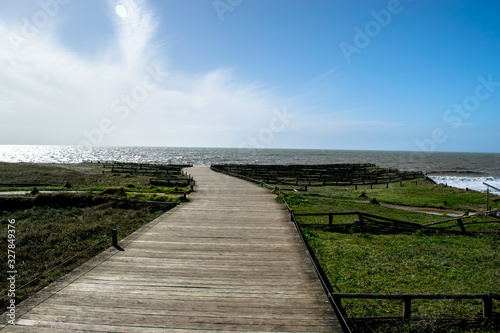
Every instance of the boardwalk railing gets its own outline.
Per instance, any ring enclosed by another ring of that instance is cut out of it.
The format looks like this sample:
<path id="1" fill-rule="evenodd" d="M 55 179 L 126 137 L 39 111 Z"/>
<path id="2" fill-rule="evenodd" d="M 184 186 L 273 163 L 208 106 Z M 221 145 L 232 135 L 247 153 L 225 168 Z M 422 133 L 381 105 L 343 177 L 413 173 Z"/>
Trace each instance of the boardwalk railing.
<path id="1" fill-rule="evenodd" d="M 341 300 L 333 296 L 333 288 L 330 283 L 326 275 L 321 267 L 317 258 L 314 253 L 314 252 L 307 242 L 304 237 L 300 226 L 296 219 L 292 209 L 290 207 L 283 193 L 279 189 L 278 192 L 284 202 L 286 207 L 290 214 L 291 220 L 294 224 L 302 243 L 307 250 L 310 259 L 324 289 L 328 297 L 328 299 L 333 309 L 336 314 L 340 324 L 344 332 L 348 333 L 352 333 L 349 323 L 346 318 L 347 316 L 341 304 Z"/>
<path id="2" fill-rule="evenodd" d="M 482 299 L 482 314 L 484 319 L 493 319 L 493 299 L 500 301 L 500 295 L 494 293 L 480 294 L 384 294 L 362 293 L 333 293 L 332 297 L 336 299 L 340 304 L 342 299 L 378 299 L 401 300 L 403 301 L 403 312 L 402 319 L 404 323 L 409 323 L 411 319 L 411 302 L 415 299 L 435 300 L 450 299 L 456 300 L 463 299 Z M 363 319 L 362 317 L 357 319 Z"/>
<path id="3" fill-rule="evenodd" d="M 49 273 L 57 269 L 66 265 L 71 262 L 76 258 L 83 254 L 100 245 L 106 242 L 111 238 L 111 246 L 120 252 L 125 250 L 118 245 L 118 241 L 117 230 L 113 229 L 111 233 L 106 235 L 100 240 L 91 245 L 55 266 L 38 275 L 28 282 L 19 287 L 15 289 L 16 292 L 20 290 L 38 280 L 47 277 Z M 7 295 L 8 291 L 2 291 L 0 294 L 4 294 L 4 296 L 0 297 L 0 301 L 8 297 Z"/>
<path id="4" fill-rule="evenodd" d="M 371 214 L 359 212 L 343 212 L 341 213 L 333 212 L 328 213 L 294 213 L 295 216 L 328 216 L 328 224 L 321 223 L 313 224 L 302 223 L 303 226 L 314 227 L 326 227 L 330 228 L 337 227 L 349 227 L 356 226 L 362 231 L 373 229 L 381 231 L 408 232 L 415 232 L 419 230 L 429 232 L 437 232 L 435 231 L 447 232 L 456 234 L 459 231 L 454 231 L 449 229 L 459 226 L 461 234 L 499 234 L 500 230 L 496 231 L 467 231 L 465 225 L 488 224 L 500 224 L 499 220 L 469 222 L 471 223 L 464 223 L 462 220 L 477 217 L 471 215 L 425 224 L 421 224 L 396 220 Z M 356 222 L 347 224 L 333 224 L 333 216 L 348 216 L 355 215 L 359 218 Z M 434 227 L 437 225 L 452 222 L 457 223 L 443 227 Z"/>

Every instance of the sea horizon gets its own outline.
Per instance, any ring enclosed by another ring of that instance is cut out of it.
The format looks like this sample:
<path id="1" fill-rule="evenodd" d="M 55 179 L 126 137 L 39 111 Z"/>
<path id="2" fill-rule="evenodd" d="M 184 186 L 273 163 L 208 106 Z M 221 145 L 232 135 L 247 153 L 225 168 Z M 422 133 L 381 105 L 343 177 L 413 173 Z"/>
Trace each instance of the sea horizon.
<path id="1" fill-rule="evenodd" d="M 488 151 L 437 151 L 439 150 L 431 151 L 408 150 L 388 149 L 355 149 L 333 148 L 316 148 L 294 147 L 247 147 L 213 146 L 185 146 L 143 145 L 111 145 L 89 146 L 62 144 L 0 144 L 0 147 L 64 147 L 87 148 L 166 148 L 199 149 L 230 149 L 253 150 L 290 150 L 333 151 L 353 151 L 386 152 L 422 153 L 421 154 L 445 153 L 476 154 L 500 154 L 500 152 Z"/>
<path id="2" fill-rule="evenodd" d="M 107 146 L 91 147 L 60 145 L 0 145 L 0 162 L 21 163 L 64 163 L 103 162 L 163 163 L 178 164 L 206 165 L 232 163 L 247 164 L 320 164 L 353 163 L 373 163 L 379 166 L 411 171 L 421 171 L 437 182 L 460 188 L 467 188 L 486 192 L 485 182 L 496 187 L 500 187 L 500 153 L 454 152 L 433 152 L 374 150 L 313 149 L 301 148 L 262 148 L 196 147 Z"/>

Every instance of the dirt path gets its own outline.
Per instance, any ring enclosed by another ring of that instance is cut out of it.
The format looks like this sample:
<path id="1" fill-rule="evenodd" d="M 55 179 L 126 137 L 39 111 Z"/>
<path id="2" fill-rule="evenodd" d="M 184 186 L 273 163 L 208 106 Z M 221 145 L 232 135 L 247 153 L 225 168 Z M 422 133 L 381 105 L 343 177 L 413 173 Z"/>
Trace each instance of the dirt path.
<path id="1" fill-rule="evenodd" d="M 382 206 L 389 208 L 402 210 L 407 211 L 413 211 L 426 213 L 431 214 L 447 216 L 461 216 L 465 214 L 465 212 L 456 210 L 442 209 L 423 207 L 410 206 L 398 205 L 381 202 L 378 203 Z M 314 196 L 311 198 L 315 198 L 327 200 L 331 200 L 346 201 L 364 203 L 370 203 L 370 200 L 352 199 L 338 199 L 319 196 Z"/>

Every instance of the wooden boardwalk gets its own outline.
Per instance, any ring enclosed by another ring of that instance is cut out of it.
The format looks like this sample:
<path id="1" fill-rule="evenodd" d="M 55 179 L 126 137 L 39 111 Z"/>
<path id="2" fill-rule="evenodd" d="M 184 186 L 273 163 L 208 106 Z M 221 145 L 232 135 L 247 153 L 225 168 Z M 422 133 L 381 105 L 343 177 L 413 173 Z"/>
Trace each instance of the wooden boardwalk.
<path id="1" fill-rule="evenodd" d="M 192 194 L 192 202 L 176 207 L 119 243 L 126 251 L 110 249 L 40 292 L 18 306 L 17 325 L 3 327 L 4 332 L 254 332 L 342 332 L 341 328 L 330 306 L 305 250 L 286 211 L 268 191 L 245 181 L 213 172 L 207 167 L 194 167 L 186 170 L 196 179 L 197 192 Z"/>

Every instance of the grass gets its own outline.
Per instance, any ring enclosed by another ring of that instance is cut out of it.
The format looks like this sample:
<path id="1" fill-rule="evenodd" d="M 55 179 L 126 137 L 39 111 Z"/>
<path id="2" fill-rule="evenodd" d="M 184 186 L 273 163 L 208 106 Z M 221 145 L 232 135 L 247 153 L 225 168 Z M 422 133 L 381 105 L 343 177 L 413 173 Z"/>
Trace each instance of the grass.
<path id="1" fill-rule="evenodd" d="M 340 200 L 332 200 L 320 198 L 316 198 L 308 195 L 300 194 L 293 194 L 289 193 L 285 197 L 296 213 L 336 212 L 363 212 L 395 219 L 424 224 L 443 220 L 443 217 L 429 214 L 425 214 L 417 212 L 407 211 L 372 204 Z M 318 223 L 319 218 L 325 222 L 325 217 L 320 218 L 316 217 L 300 217 L 304 222 L 307 220 L 311 223 Z M 341 216 L 334 219 L 339 222 L 343 221 Z"/>
<path id="2" fill-rule="evenodd" d="M 500 247 L 500 237 L 472 237 L 449 235 L 378 235 L 333 233 L 305 227 L 303 232 L 310 245 L 315 249 L 315 253 L 335 291 L 347 293 L 434 293 L 453 294 L 484 293 L 491 292 L 500 293 L 500 258 L 498 254 Z M 477 314 L 481 308 L 481 300 L 461 301 L 427 301 L 415 300 L 412 305 L 412 311 L 416 317 L 471 317 Z M 348 314 L 354 317 L 387 316 L 402 316 L 401 302 L 382 300 L 377 301 L 367 300 L 345 300 L 343 303 Z"/>
<path id="3" fill-rule="evenodd" d="M 96 206 L 88 207 L 58 207 L 36 206 L 32 208 L 13 212 L 0 211 L 0 230 L 7 230 L 8 220 L 15 219 L 15 248 L 17 277 L 16 282 L 17 287 L 24 285 L 40 274 L 56 266 L 92 245 L 104 239 L 110 234 L 112 229 L 118 229 L 120 239 L 162 214 L 146 209 L 135 209 L 127 207 L 116 207 L 110 201 Z M 101 245 L 71 261 L 68 265 L 51 273 L 39 280 L 20 290 L 16 295 L 19 302 L 91 258 L 104 249 L 110 247 L 112 241 L 108 240 Z M 6 276 L 7 268 L 7 251 L 0 251 L 0 260 L 2 267 L 0 274 L 0 287 L 2 291 L 7 290 Z M 7 249 L 7 233 L 1 232 L 0 242 Z M 2 302 L 3 310 L 6 303 Z"/>
<path id="4" fill-rule="evenodd" d="M 189 188 L 151 186 L 149 182 L 150 177 L 146 176 L 127 174 L 121 174 L 103 173 L 102 165 L 94 163 L 70 164 L 44 164 L 22 163 L 0 163 L 0 184 L 49 184 L 57 186 L 44 186 L 38 187 L 39 190 L 56 191 L 102 191 L 109 187 L 124 187 L 127 191 L 140 192 L 149 192 L 176 193 L 188 192 Z M 0 191 L 30 191 L 34 187 L 2 186 Z M 70 189 L 63 187 L 68 181 L 71 186 Z"/>
<path id="5" fill-rule="evenodd" d="M 9 220 L 15 220 L 15 262 L 17 273 L 16 284 L 18 288 L 31 281 L 39 275 L 73 257 L 90 246 L 102 241 L 99 245 L 79 255 L 60 267 L 16 292 L 16 301 L 20 302 L 112 245 L 108 237 L 113 229 L 117 229 L 120 240 L 163 213 L 156 204 L 139 205 L 134 200 L 165 202 L 183 202 L 185 194 L 190 192 L 189 188 L 149 186 L 149 177 L 126 174 L 116 175 L 102 172 L 102 167 L 98 164 L 20 164 L 0 163 L 0 183 L 35 183 L 60 184 L 62 186 L 40 187 L 39 190 L 69 191 L 63 185 L 68 181 L 72 186 L 71 193 L 41 194 L 36 196 L 24 195 L 15 200 L 26 200 L 31 197 L 35 205 L 29 208 L 12 209 L 8 202 L 0 203 L 0 243 L 4 249 L 0 253 L 0 288 L 5 296 L 7 288 L 7 232 Z M 1 310 L 5 310 L 7 298 L 2 298 L 0 302 Z M 22 190 L 18 186 L 0 189 L 1 190 Z M 121 201 L 111 200 L 110 197 L 122 197 Z M 86 193 L 73 193 L 73 191 L 83 191 Z M 25 189 L 31 190 L 32 186 Z"/>
<path id="6" fill-rule="evenodd" d="M 428 236 L 418 232 L 411 234 L 370 234 L 365 232 L 337 233 L 309 227 L 302 227 L 304 236 L 314 252 L 335 291 L 346 293 L 442 293 L 453 294 L 500 293 L 500 235 L 479 236 L 433 234 Z M 457 210 L 484 211 L 485 194 L 426 183 L 415 185 L 415 180 L 394 187 L 373 189 L 319 188 L 309 188 L 309 192 L 285 192 L 286 199 L 294 213 L 362 212 L 413 223 L 424 224 L 443 220 L 447 217 L 354 201 L 364 192 L 370 199 L 374 197 L 380 202 L 396 205 L 453 209 Z M 414 300 L 412 304 L 412 316 L 428 318 L 447 317 L 472 317 L 480 315 L 482 300 L 440 300 L 436 301 Z M 402 302 L 390 300 L 361 300 L 351 299 L 342 301 L 347 313 L 350 317 L 402 316 Z M 465 227 L 471 231 L 500 231 L 499 224 L 482 224 Z M 310 217 L 300 216 L 296 218 L 300 224 L 328 223 L 328 217 Z M 379 332 L 393 331 L 418 332 L 407 327 L 384 326 Z M 336 216 L 333 223 L 351 223 L 358 218 L 354 216 Z M 499 208 L 499 196 L 491 196 L 493 207 Z M 491 218 L 477 217 L 463 222 L 491 220 Z M 500 303 L 494 300 L 494 311 L 499 311 Z M 425 331 L 439 330 L 431 325 Z M 456 332 L 461 331 L 455 327 Z"/>
<path id="7" fill-rule="evenodd" d="M 292 207 L 295 213 L 313 213 L 322 212 L 326 213 L 333 212 L 361 212 L 393 219 L 406 222 L 416 223 L 422 225 L 445 220 L 451 218 L 439 215 L 427 214 L 421 212 L 405 210 L 366 203 L 341 200 L 337 200 L 330 198 L 320 198 L 305 194 L 285 193 L 286 200 Z M 466 230 L 471 232 L 484 231 L 491 231 L 496 232 L 500 231 L 500 224 L 475 224 L 473 225 L 466 225 Z M 328 223 L 328 216 L 297 216 L 298 223 L 317 224 L 324 224 Z M 348 215 L 346 216 L 334 216 L 333 223 L 342 224 L 355 222 L 359 218 L 355 215 Z M 468 219 L 463 219 L 463 223 L 492 221 L 493 219 L 480 216 Z M 443 227 L 454 227 L 449 230 L 460 230 L 456 221 L 452 221 L 438 226 Z"/>
<path id="8" fill-rule="evenodd" d="M 400 187 L 399 183 L 393 184 L 388 188 L 383 187 L 374 189 L 366 188 L 355 190 L 351 188 L 321 187 L 310 187 L 308 190 L 308 195 L 318 195 L 336 199 L 360 199 L 360 196 L 363 192 L 369 198 L 375 198 L 380 202 L 384 202 L 397 205 L 457 210 L 475 212 L 482 211 L 484 212 L 486 200 L 486 194 L 480 192 L 449 187 L 441 184 L 435 184 L 421 180 L 415 186 L 415 180 L 402 182 L 404 186 Z M 491 196 L 489 204 L 494 208 L 500 208 L 500 196 Z"/>
<path id="9" fill-rule="evenodd" d="M 0 163 L 0 183 L 44 183 L 63 186 L 68 182 L 71 184 L 72 188 L 111 187 L 127 187 L 127 185 L 132 185 L 136 187 L 144 187 L 149 186 L 149 177 L 143 176 L 136 176 L 128 174 L 119 174 L 103 173 L 102 165 L 89 163 L 75 164 L 44 164 L 22 163 Z"/>

